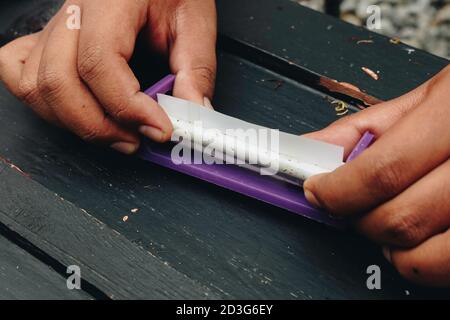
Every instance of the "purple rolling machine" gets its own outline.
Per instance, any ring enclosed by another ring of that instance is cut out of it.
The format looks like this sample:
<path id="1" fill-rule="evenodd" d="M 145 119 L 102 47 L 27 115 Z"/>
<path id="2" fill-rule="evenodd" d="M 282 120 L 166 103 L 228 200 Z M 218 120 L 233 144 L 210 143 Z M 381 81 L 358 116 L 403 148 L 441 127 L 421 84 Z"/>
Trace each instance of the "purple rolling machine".
<path id="1" fill-rule="evenodd" d="M 205 181 L 256 199 L 330 226 L 341 228 L 346 226 L 347 222 L 332 217 L 325 212 L 312 206 L 306 199 L 300 186 L 296 186 L 290 183 L 273 178 L 269 176 L 264 176 L 250 170 L 245 169 L 236 165 L 180 164 L 175 164 L 171 159 L 171 145 L 159 145 L 146 141 L 141 148 L 139 155 L 142 159 Z M 144 92 L 156 100 L 159 93 L 164 94 L 172 90 L 175 80 L 175 76 L 169 75 Z M 346 161 L 352 161 L 360 154 L 373 142 L 374 136 L 367 132 L 363 136 Z"/>

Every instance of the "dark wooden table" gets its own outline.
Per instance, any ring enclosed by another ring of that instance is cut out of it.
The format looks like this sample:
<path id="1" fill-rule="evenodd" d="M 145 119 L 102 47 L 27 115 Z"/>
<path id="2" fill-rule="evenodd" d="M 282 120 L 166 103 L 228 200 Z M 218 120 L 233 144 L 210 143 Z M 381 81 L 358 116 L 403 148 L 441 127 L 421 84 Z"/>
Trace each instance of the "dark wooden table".
<path id="1" fill-rule="evenodd" d="M 335 299 L 450 298 L 450 290 L 421 288 L 402 280 L 381 255 L 381 250 L 356 234 L 334 230 L 279 209 L 145 162 L 87 145 L 70 134 L 47 125 L 0 86 L 0 202 L 0 298 L 61 298 L 76 299 L 109 298 L 160 298 Z M 339 118 L 331 101 L 339 99 L 350 103 L 350 112 L 357 112 L 358 106 L 399 96 L 427 80 L 449 62 L 419 50 L 411 52 L 407 46 L 310 10 L 286 0 L 219 0 L 219 71 L 214 105 L 222 112 L 245 120 L 299 134 L 320 129 Z M 0 40 L 4 41 L 38 29 L 57 7 L 59 1 L 21 1 L 0 4 Z M 138 49 L 133 64 L 143 86 L 148 86 L 168 71 Z M 70 291 L 65 288 L 66 266 L 80 265 L 83 279 L 82 291 Z M 382 290 L 369 291 L 366 286 L 366 268 L 374 263 L 382 268 Z M 357 85 L 365 93 L 359 94 L 347 90 L 332 79 Z M 363 66 L 380 72 L 380 79 L 376 81 L 360 70 Z M 128 214 L 128 222 L 121 219 Z"/>

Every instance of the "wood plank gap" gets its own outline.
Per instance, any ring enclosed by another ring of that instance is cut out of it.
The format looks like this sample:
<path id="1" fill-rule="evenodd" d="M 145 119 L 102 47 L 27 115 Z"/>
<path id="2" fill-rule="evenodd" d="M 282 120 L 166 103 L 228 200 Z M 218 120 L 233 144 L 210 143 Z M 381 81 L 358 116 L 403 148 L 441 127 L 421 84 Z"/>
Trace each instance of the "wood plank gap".
<path id="1" fill-rule="evenodd" d="M 18 236 L 19 242 L 23 239 L 34 245 L 30 253 L 46 252 L 46 257 L 60 273 L 62 266 L 75 265 L 80 266 L 82 278 L 97 288 L 111 299 L 213 299 L 218 296 L 215 291 L 191 279 L 118 233 L 73 204 L 65 200 L 31 179 L 25 176 L 5 163 L 0 161 L 0 167 L 4 168 L 0 175 L 0 223 L 8 227 L 2 231 L 11 230 L 18 234 L 8 233 L 11 237 Z"/>
<path id="2" fill-rule="evenodd" d="M 0 222 L 0 235 L 22 249 L 41 262 L 49 267 L 64 278 L 68 277 L 66 271 L 68 266 L 66 266 L 59 261 L 37 247 L 32 243 L 23 237 L 18 233 L 12 230 L 6 225 Z M 108 296 L 98 288 L 94 285 L 88 281 L 82 278 L 81 281 L 81 286 L 82 290 L 88 294 L 93 298 L 99 300 L 110 300 Z M 5 213 L 0 210 L 0 212 L 4 214 Z"/>
<path id="3" fill-rule="evenodd" d="M 335 80 L 319 74 L 311 70 L 304 68 L 276 55 L 266 51 L 258 47 L 224 35 L 219 33 L 218 42 L 218 48 L 223 51 L 240 57 L 251 62 L 294 81 L 298 82 L 335 99 L 343 101 L 349 104 L 353 111 L 358 111 L 361 109 L 355 106 L 368 106 L 380 103 L 382 100 L 365 93 L 353 89 Z"/>

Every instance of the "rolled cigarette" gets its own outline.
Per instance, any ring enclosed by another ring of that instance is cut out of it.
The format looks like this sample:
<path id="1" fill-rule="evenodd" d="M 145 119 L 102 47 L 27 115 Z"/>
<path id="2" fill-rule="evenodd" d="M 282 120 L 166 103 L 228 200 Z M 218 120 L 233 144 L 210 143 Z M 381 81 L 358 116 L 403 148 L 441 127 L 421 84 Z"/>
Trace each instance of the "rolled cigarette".
<path id="1" fill-rule="evenodd" d="M 206 130 L 197 126 L 190 122 L 169 117 L 172 122 L 175 131 L 179 137 L 190 140 L 192 149 L 193 148 L 205 155 L 205 149 L 214 150 L 214 155 L 208 153 L 208 156 L 213 156 L 219 161 L 223 161 L 222 155 L 225 155 L 226 159 L 233 159 L 238 161 L 234 164 L 242 165 L 245 164 L 256 165 L 262 168 L 263 175 L 274 175 L 280 173 L 296 178 L 303 181 L 314 175 L 331 171 L 310 163 L 301 162 L 290 157 L 242 140 L 235 136 L 229 135 L 218 130 Z"/>

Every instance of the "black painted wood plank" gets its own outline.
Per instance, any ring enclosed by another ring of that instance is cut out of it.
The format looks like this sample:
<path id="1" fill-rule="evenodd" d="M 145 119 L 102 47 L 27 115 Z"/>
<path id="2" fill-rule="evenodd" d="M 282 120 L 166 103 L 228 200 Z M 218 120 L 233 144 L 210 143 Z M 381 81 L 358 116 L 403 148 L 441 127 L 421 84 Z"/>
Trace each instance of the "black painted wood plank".
<path id="1" fill-rule="evenodd" d="M 448 64 L 448 60 L 434 56 L 426 52 L 401 44 L 393 44 L 387 37 L 371 32 L 364 28 L 354 26 L 330 16 L 324 15 L 290 1 L 282 0 L 248 0 L 242 1 L 218 0 L 219 25 L 222 36 L 244 46 L 231 46 L 230 50 L 241 52 L 250 50 L 252 59 L 272 67 L 276 59 L 276 70 L 291 76 L 300 81 L 308 81 L 303 76 L 305 71 L 340 81 L 354 84 L 370 95 L 385 100 L 396 97 L 411 90 L 430 78 Z M 362 66 L 379 72 L 380 80 L 376 81 L 361 70 Z M 361 43 L 360 40 L 370 40 L 374 43 Z M 230 46 L 230 40 L 225 43 Z"/>
<path id="2" fill-rule="evenodd" d="M 66 284 L 66 279 L 47 266 L 24 250 L 0 236 L 0 300 L 31 299 L 47 300 L 48 299 L 68 299 L 72 300 L 87 299 L 93 298 L 81 290 L 68 290 Z"/>
<path id="3" fill-rule="evenodd" d="M 110 229 L 87 213 L 28 178 L 4 162 L 0 163 L 0 223 L 29 241 L 35 246 L 66 266 L 75 265 L 80 266 L 82 278 L 95 286 L 110 298 L 119 299 L 129 299 L 134 298 L 147 299 L 190 298 L 205 298 L 214 297 L 210 289 L 201 286 L 176 271 L 165 263 L 157 259 L 149 253 L 128 241 L 116 231 Z"/>
<path id="4" fill-rule="evenodd" d="M 413 297 L 425 297 L 435 293 L 417 288 L 402 281 L 384 260 L 379 249 L 353 234 L 338 232 L 265 204 L 136 159 L 125 157 L 86 145 L 70 135 L 46 125 L 2 89 L 0 104 L 0 126 L 4 135 L 0 140 L 0 154 L 12 161 L 49 189 L 90 212 L 93 216 L 132 241 L 143 247 L 181 273 L 227 298 L 381 298 L 406 297 L 404 290 L 409 290 Z M 323 127 L 337 117 L 325 96 L 233 56 L 221 55 L 216 104 L 220 111 L 265 125 L 281 127 L 292 132 L 304 132 Z M 381 264 L 386 278 L 385 290 L 379 292 L 368 291 L 365 285 L 365 269 L 372 264 Z M 139 208 L 138 214 L 129 213 L 132 208 Z M 121 221 L 124 215 L 131 216 L 127 222 Z"/>
<path id="5" fill-rule="evenodd" d="M 428 290 L 405 283 L 382 258 L 379 248 L 351 233 L 344 234 L 291 215 L 284 211 L 135 159 L 123 157 L 82 143 L 69 134 L 50 127 L 38 119 L 0 87 L 0 154 L 17 164 L 48 189 L 61 195 L 79 207 L 87 209 L 94 217 L 122 235 L 121 241 L 132 241 L 152 253 L 157 260 L 165 262 L 178 272 L 223 297 L 230 298 L 407 298 L 405 289 L 411 293 L 410 297 L 448 296 L 448 291 Z M 220 58 L 217 91 L 215 103 L 220 111 L 260 124 L 279 128 L 295 133 L 307 132 L 324 127 L 337 118 L 328 96 L 232 55 L 222 54 Z M 383 291 L 367 291 L 365 270 L 369 264 L 379 264 L 383 271 Z M 304 39 L 301 49 L 294 36 L 289 43 L 301 61 L 309 61 L 308 55 L 324 55 L 308 49 L 314 47 L 314 39 L 310 36 Z M 256 4 L 254 12 L 269 12 L 275 2 L 291 7 L 288 1 L 238 1 L 244 9 L 250 3 Z M 226 17 L 230 25 L 239 26 L 253 36 L 255 29 L 247 28 L 230 13 Z M 320 60 L 316 59 L 311 70 L 317 73 L 328 71 L 329 60 L 321 70 Z M 140 78 L 141 83 L 149 84 L 161 75 L 153 72 Z M 138 58 L 134 63 L 142 70 L 155 70 Z M 275 57 L 283 57 L 276 51 L 285 43 L 273 39 Z M 83 256 L 82 252 L 66 243 L 68 252 Z M 354 72 L 349 74 L 352 84 L 360 80 Z M 122 254 L 110 252 L 110 264 Z M 346 75 L 344 68 L 338 66 L 332 71 Z M 124 215 L 131 216 L 127 222 L 121 221 Z M 237 10 L 234 14 L 238 19 L 243 11 Z M 140 209 L 136 215 L 129 212 L 134 208 Z M 83 244 L 96 243 L 92 239 L 87 239 Z M 231 9 L 238 2 L 230 0 Z M 44 228 L 46 240 L 51 237 Z M 319 16 L 313 16 L 320 25 Z M 279 17 L 273 26 L 281 23 Z M 74 231 L 69 224 L 65 224 L 69 230 Z M 333 57 L 334 52 L 324 50 Z M 95 268 L 105 268 L 102 263 Z M 286 30 L 280 29 L 287 38 Z M 222 32 L 227 33 L 221 23 Z M 219 2 L 219 10 L 224 2 Z"/>

